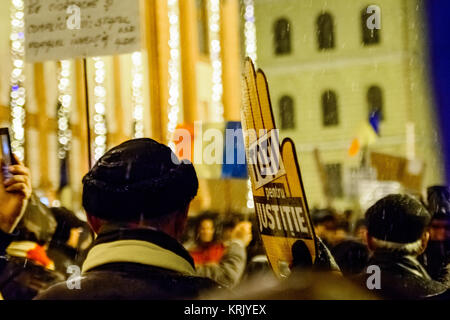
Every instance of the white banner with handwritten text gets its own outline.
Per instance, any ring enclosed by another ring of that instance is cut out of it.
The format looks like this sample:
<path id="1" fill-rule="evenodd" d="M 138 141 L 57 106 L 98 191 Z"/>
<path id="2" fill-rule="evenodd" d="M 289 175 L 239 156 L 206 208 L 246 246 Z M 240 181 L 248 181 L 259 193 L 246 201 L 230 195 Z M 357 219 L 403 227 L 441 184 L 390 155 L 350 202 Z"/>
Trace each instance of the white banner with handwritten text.
<path id="1" fill-rule="evenodd" d="M 25 0 L 25 38 L 26 58 L 27 62 L 33 62 L 49 60 L 59 60 L 71 58 L 122 54 L 140 50 L 139 0 Z"/>

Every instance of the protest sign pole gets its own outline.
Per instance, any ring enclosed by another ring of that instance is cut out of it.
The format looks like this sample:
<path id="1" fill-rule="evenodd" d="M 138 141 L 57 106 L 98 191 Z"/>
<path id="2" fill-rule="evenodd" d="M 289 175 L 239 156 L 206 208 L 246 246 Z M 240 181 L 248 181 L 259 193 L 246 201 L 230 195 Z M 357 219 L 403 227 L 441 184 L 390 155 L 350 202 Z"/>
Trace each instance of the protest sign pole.
<path id="1" fill-rule="evenodd" d="M 90 126 L 90 119 L 89 98 L 88 86 L 87 65 L 87 61 L 86 57 L 83 58 L 84 82 L 85 95 L 86 115 L 86 120 L 87 136 L 88 158 L 88 163 L 89 169 L 91 168 L 92 164 L 91 143 Z"/>

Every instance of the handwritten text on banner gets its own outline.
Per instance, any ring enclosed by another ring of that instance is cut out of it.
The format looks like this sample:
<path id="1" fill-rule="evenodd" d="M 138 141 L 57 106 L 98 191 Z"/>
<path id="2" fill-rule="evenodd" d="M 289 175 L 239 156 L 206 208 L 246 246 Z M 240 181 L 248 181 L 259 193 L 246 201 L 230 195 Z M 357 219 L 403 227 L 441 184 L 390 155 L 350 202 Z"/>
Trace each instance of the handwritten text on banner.
<path id="1" fill-rule="evenodd" d="M 26 60 L 30 62 L 65 59 L 79 57 L 98 56 L 127 53 L 140 50 L 139 0 L 25 0 L 25 24 Z M 76 10 L 71 10 L 74 4 Z"/>

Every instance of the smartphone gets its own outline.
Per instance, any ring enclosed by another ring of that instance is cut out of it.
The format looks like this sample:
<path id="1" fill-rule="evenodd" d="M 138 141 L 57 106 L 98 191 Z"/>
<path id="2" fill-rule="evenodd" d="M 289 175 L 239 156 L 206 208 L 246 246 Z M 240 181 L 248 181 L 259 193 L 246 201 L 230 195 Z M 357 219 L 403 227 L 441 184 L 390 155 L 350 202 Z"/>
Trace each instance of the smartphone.
<path id="1" fill-rule="evenodd" d="M 0 128 L 0 132 L 1 152 L 0 157 L 1 155 L 1 165 L 2 169 L 3 177 L 4 180 L 8 179 L 13 176 L 12 175 L 9 171 L 8 166 L 17 164 L 14 157 L 12 153 L 11 143 L 10 140 L 9 129 L 7 128 Z"/>

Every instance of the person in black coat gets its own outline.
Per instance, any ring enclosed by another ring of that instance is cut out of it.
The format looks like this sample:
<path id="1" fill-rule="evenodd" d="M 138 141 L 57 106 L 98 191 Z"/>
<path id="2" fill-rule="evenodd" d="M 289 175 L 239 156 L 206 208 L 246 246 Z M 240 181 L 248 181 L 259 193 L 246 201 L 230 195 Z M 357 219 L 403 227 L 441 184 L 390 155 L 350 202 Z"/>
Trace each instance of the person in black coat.
<path id="1" fill-rule="evenodd" d="M 419 260 L 424 266 L 432 278 L 438 281 L 443 281 L 450 276 L 448 273 L 447 266 L 450 262 L 450 188 L 446 186 L 432 186 L 427 189 L 428 201 L 428 209 L 432 216 L 430 227 L 430 240 L 426 250 L 419 258 Z"/>
<path id="2" fill-rule="evenodd" d="M 151 139 L 134 139 L 126 142 L 110 150 L 102 156 L 83 179 L 83 206 L 87 213 L 89 224 L 98 235 L 83 264 L 80 275 L 74 267 L 74 273 L 67 281 L 51 287 L 36 298 L 45 300 L 66 299 L 176 299 L 197 298 L 202 291 L 220 287 L 216 283 L 209 279 L 196 276 L 193 260 L 189 254 L 178 241 L 184 231 L 190 202 L 197 194 L 198 182 L 195 170 L 191 163 L 180 162 L 169 148 Z"/>
<path id="3" fill-rule="evenodd" d="M 368 228 L 367 239 L 368 247 L 373 253 L 367 264 L 372 267 L 367 269 L 367 274 L 360 275 L 365 284 L 374 292 L 387 299 L 436 299 L 440 297 L 448 297 L 447 287 L 443 284 L 432 279 L 416 258 L 425 251 L 430 234 L 427 229 L 432 216 L 419 201 L 407 195 L 392 194 L 384 197 L 367 210 L 366 214 L 367 230 Z M 380 270 L 378 274 L 375 270 Z"/>
<path id="4" fill-rule="evenodd" d="M 57 226 L 47 250 L 49 258 L 54 262 L 55 269 L 67 276 L 67 271 L 70 266 L 76 265 L 80 266 L 86 257 L 86 252 L 93 240 L 94 236 L 92 231 L 88 224 L 80 219 L 71 211 L 63 207 L 52 207 L 50 210 L 57 222 Z"/>

